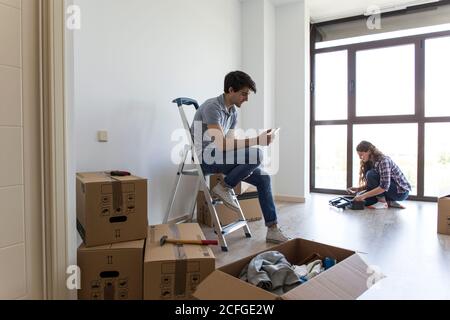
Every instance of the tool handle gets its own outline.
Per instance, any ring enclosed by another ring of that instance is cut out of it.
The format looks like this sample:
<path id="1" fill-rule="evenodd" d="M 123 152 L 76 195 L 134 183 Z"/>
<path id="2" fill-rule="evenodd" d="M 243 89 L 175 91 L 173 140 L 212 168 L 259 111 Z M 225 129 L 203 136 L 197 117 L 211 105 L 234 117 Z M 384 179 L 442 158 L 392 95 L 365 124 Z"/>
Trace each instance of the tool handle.
<path id="1" fill-rule="evenodd" d="M 218 240 L 201 240 L 201 243 L 204 245 L 218 245 Z"/>
<path id="2" fill-rule="evenodd" d="M 167 244 L 168 243 L 179 244 L 188 244 L 207 245 L 218 245 L 218 240 L 192 240 L 174 239 L 166 239 Z"/>

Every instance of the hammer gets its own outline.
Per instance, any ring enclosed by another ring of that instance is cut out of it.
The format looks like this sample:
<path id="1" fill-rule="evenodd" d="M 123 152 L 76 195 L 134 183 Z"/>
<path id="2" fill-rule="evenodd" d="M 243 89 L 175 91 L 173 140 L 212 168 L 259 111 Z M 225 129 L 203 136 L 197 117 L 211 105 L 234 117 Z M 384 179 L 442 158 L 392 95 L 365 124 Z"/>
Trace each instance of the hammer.
<path id="1" fill-rule="evenodd" d="M 163 236 L 160 240 L 160 246 L 162 246 L 166 243 L 170 243 L 179 245 L 181 244 L 185 244 L 204 245 L 218 245 L 218 240 L 191 240 L 175 239 L 171 239 L 167 237 L 169 236 Z"/>

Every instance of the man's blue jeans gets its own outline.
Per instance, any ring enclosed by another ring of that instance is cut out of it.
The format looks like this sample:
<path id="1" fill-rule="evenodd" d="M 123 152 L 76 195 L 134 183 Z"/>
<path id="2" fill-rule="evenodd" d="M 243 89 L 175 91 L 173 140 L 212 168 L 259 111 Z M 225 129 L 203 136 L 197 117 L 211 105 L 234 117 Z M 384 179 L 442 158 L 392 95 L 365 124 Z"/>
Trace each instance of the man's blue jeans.
<path id="1" fill-rule="evenodd" d="M 201 166 L 205 175 L 221 173 L 226 176 L 224 180 L 225 185 L 230 188 L 235 188 L 242 180 L 257 187 L 259 201 L 264 217 L 266 226 L 271 226 L 277 224 L 277 216 L 276 209 L 272 193 L 271 181 L 271 177 L 265 173 L 259 168 L 262 162 L 262 151 L 258 148 L 247 148 L 225 152 L 215 157 L 214 151 L 212 156 L 220 160 L 210 164 L 203 162 Z"/>
<path id="2" fill-rule="evenodd" d="M 387 201 L 401 201 L 406 199 L 409 194 L 409 190 L 403 193 L 399 193 L 397 188 L 397 184 L 391 177 L 390 185 L 389 189 L 385 192 L 375 197 L 365 199 L 365 205 L 368 206 L 372 205 L 378 202 L 377 197 L 385 197 Z M 366 173 L 367 187 L 367 191 L 372 190 L 378 187 L 380 183 L 380 177 L 377 171 L 372 169 Z"/>

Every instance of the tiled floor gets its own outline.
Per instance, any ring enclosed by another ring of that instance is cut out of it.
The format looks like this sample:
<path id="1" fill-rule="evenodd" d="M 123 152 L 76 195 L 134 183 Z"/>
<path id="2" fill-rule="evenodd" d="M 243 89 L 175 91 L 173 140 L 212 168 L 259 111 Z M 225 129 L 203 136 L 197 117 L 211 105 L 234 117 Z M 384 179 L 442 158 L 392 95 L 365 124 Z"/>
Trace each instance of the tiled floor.
<path id="1" fill-rule="evenodd" d="M 354 211 L 350 210 L 340 211 L 328 206 L 328 201 L 333 195 L 311 194 L 305 204 L 278 203 L 279 224 L 289 235 L 354 250 L 360 253 L 369 265 L 378 266 L 387 277 L 364 294 L 360 299 L 450 299 L 450 236 L 437 235 L 437 203 L 405 201 L 406 209 L 395 209 Z M 214 247 L 218 267 L 270 247 L 265 241 L 266 229 L 262 220 L 249 224 L 254 237 L 247 240 L 239 230 L 227 237 L 229 252 L 225 253 Z M 204 232 L 207 237 L 215 238 L 212 229 L 204 227 Z"/>

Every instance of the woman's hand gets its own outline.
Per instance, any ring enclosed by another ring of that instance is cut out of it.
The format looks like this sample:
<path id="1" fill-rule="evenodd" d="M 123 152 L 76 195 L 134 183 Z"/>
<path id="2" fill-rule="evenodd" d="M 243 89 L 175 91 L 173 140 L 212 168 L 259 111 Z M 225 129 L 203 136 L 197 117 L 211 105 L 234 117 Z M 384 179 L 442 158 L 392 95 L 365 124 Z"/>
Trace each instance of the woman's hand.
<path id="1" fill-rule="evenodd" d="M 351 187 L 347 189 L 347 192 L 351 194 L 354 194 L 358 192 L 359 190 L 359 188 L 357 187 Z"/>

